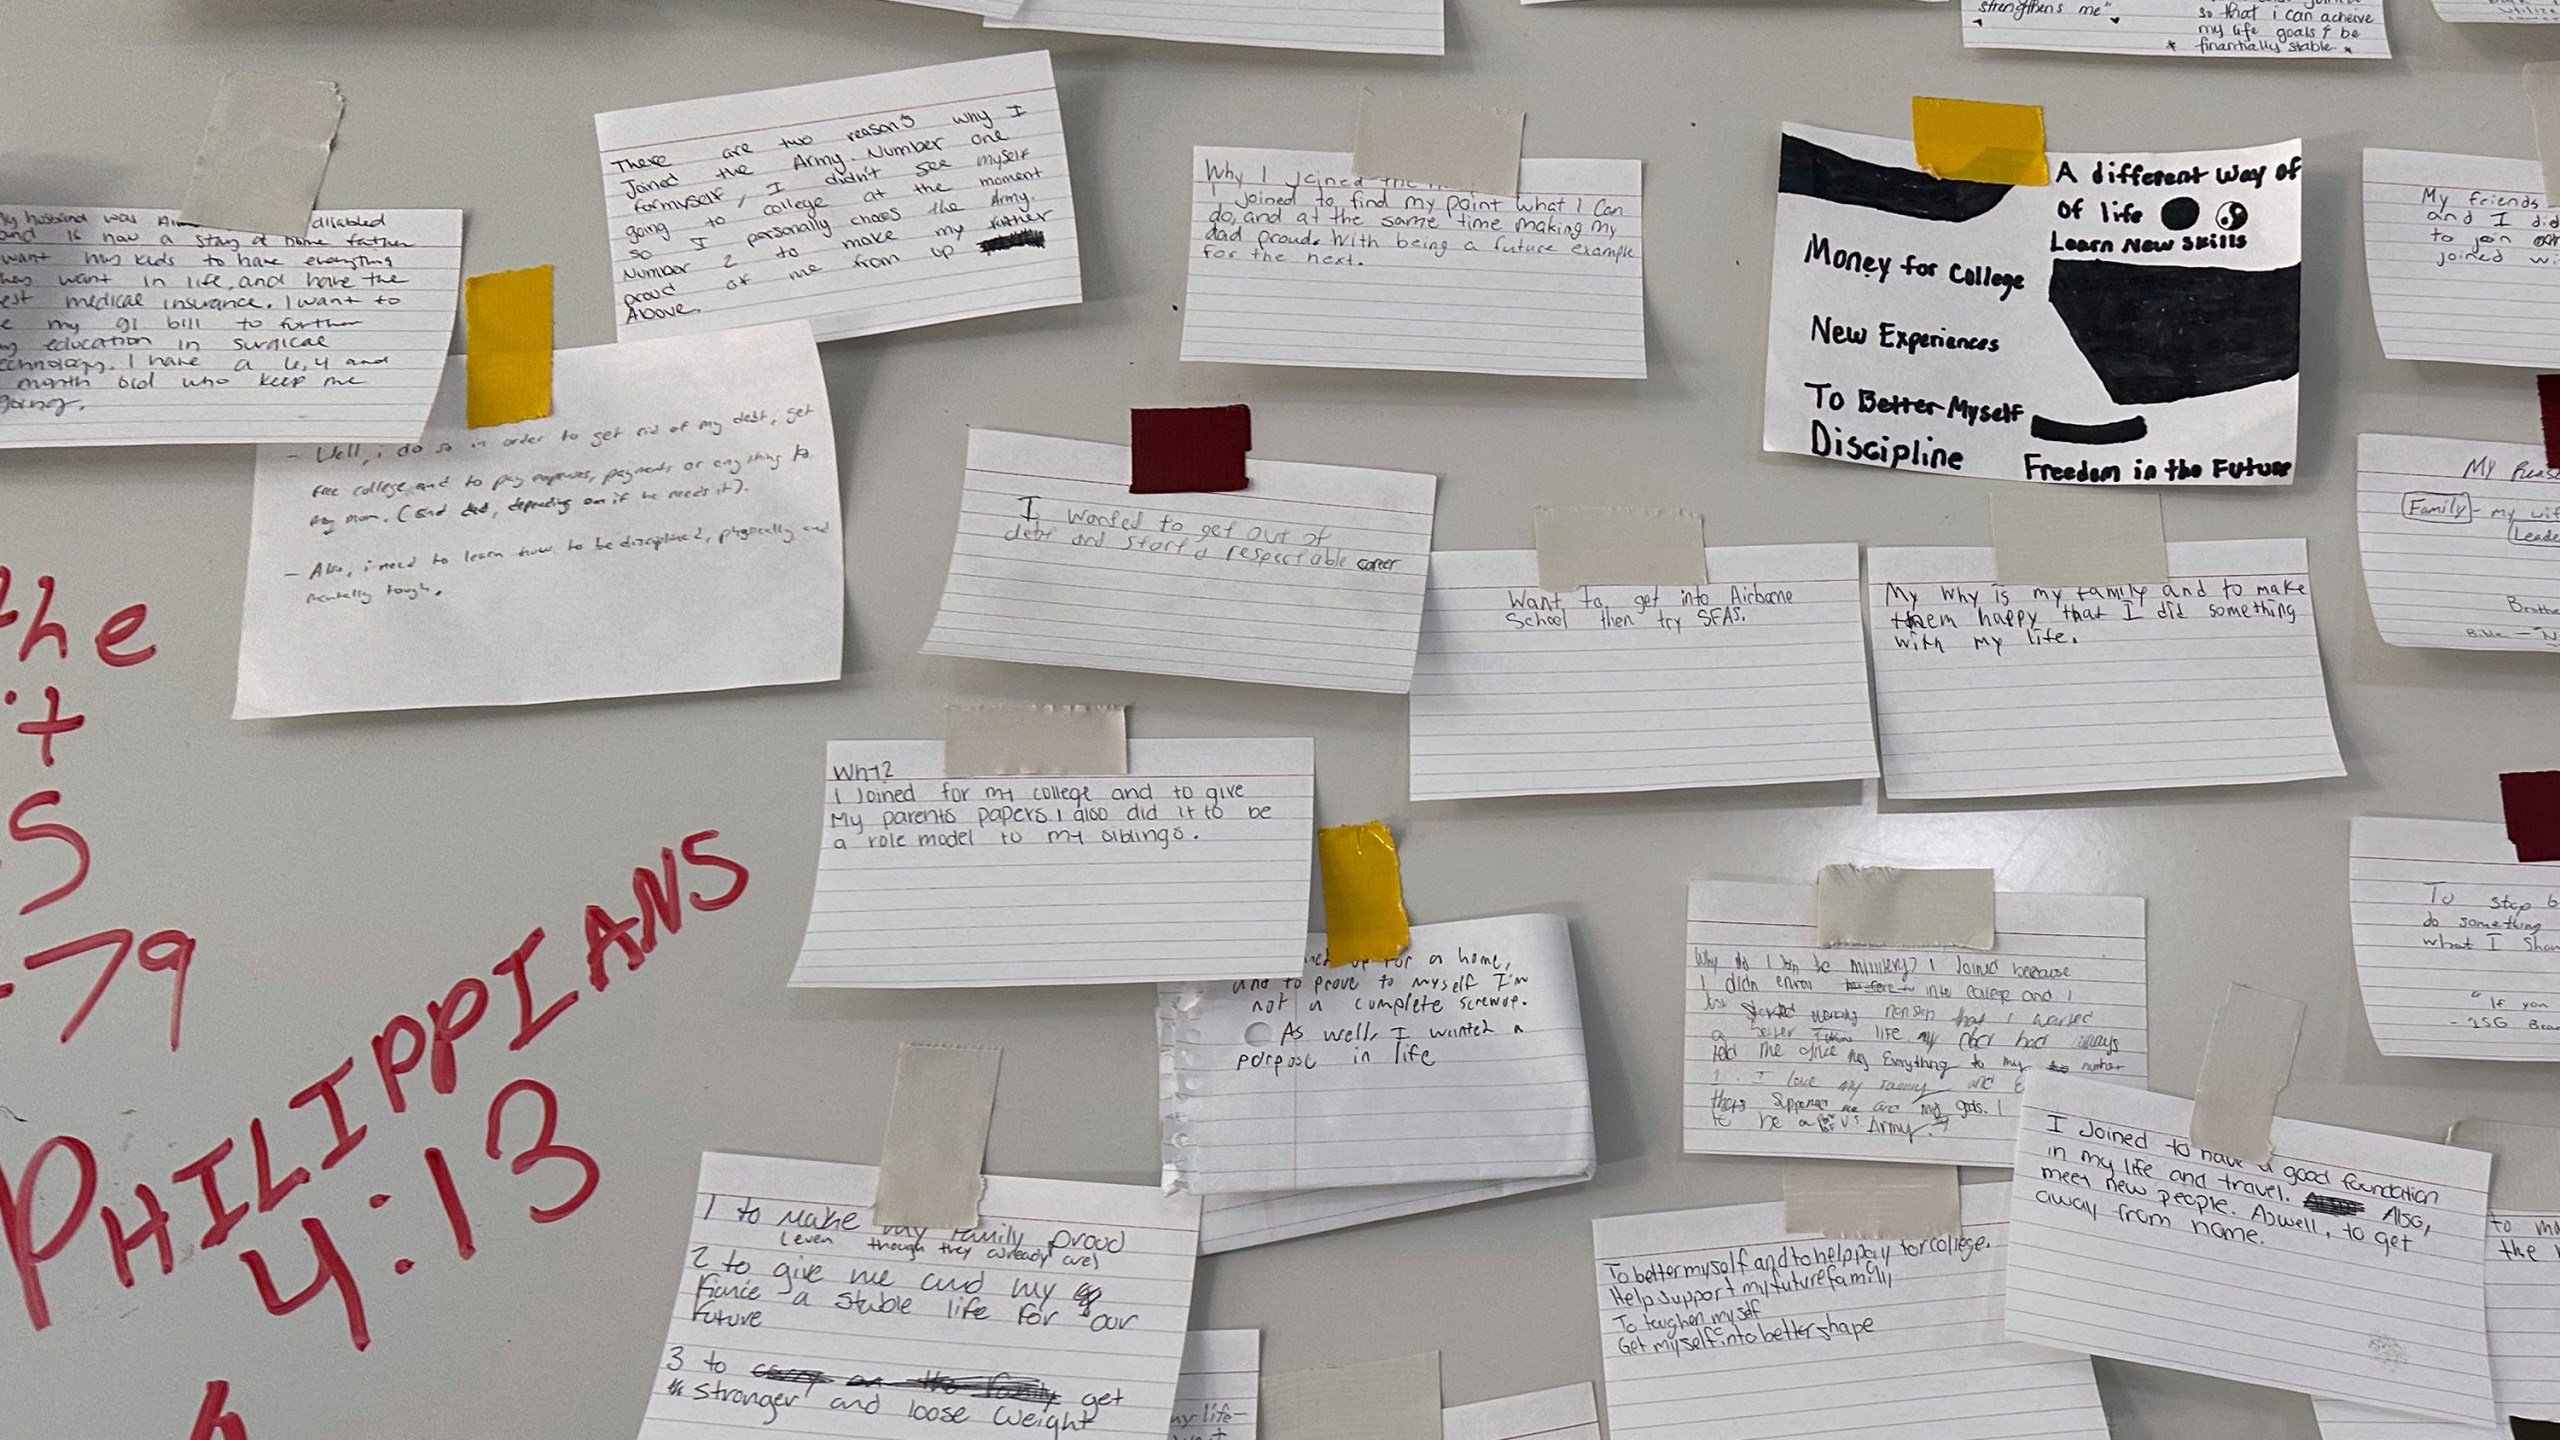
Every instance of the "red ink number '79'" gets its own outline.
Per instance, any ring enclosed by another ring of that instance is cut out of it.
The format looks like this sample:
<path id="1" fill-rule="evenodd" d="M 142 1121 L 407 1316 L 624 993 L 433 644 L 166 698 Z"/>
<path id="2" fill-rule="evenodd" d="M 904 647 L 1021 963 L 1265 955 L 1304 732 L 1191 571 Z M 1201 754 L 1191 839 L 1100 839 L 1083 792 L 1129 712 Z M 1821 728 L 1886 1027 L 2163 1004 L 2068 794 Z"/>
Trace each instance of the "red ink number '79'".
<path id="1" fill-rule="evenodd" d="M 572 1162 L 584 1172 L 581 1184 L 567 1200 L 553 1207 L 529 1206 L 529 1215 L 535 1223 L 553 1223 L 575 1212 L 590 1198 L 600 1182 L 599 1164 L 584 1149 L 555 1143 L 559 1103 L 555 1091 L 541 1082 L 526 1077 L 509 1083 L 498 1092 L 489 1106 L 485 1150 L 489 1159 L 503 1159 L 501 1141 L 503 1117 L 508 1103 L 519 1093 L 531 1094 L 540 1102 L 541 1114 L 537 1139 L 510 1162 L 510 1172 L 520 1176 L 544 1160 L 561 1159 Z"/>
<path id="2" fill-rule="evenodd" d="M 101 948 L 114 947 L 89 991 L 60 1034 L 60 1041 L 67 1043 L 85 1021 L 129 955 L 135 952 L 136 933 L 125 927 L 100 932 L 26 955 L 23 963 L 30 971 Z M 170 1049 L 178 1050 L 187 971 L 194 957 L 196 941 L 182 931 L 164 928 L 141 940 L 138 962 L 145 971 L 173 973 L 169 1028 Z"/>

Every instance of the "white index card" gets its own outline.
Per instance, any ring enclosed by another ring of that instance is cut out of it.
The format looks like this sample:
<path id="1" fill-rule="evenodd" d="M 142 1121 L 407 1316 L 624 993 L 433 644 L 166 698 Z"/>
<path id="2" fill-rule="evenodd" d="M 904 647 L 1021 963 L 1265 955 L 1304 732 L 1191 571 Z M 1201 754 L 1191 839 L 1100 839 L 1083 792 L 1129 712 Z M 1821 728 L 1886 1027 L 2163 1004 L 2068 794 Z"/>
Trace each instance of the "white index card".
<path id="1" fill-rule="evenodd" d="M 2374 319 L 2384 355 L 2392 359 L 2453 361 L 2550 369 L 2560 365 L 2560 250 L 2550 243 L 2560 232 L 2560 211 L 2544 205 L 2542 166 L 2535 160 L 2369 148 L 2364 151 L 2363 190 L 2364 248 Z"/>
<path id="2" fill-rule="evenodd" d="M 2358 981 L 2374 1039 L 2385 1055 L 2532 1061 L 2560 1060 L 2560 863 L 2523 863 L 2499 823 L 2357 816 L 2352 825 L 2349 883 Z"/>
<path id="3" fill-rule="evenodd" d="M 2388 644 L 2458 649 L 2560 652 L 2560 471 L 2550 466 L 2540 445 L 2367 433 L 2359 437 L 2358 515 L 2363 570 L 2377 628 Z"/>
<path id="4" fill-rule="evenodd" d="M 1081 300 L 1078 246 L 1065 143 L 1048 53 L 1037 51 L 829 82 L 622 110 L 596 116 L 620 337 L 627 339 L 805 318 L 821 342 Z"/>
<path id="5" fill-rule="evenodd" d="M 1202 147 L 1194 150 L 1190 260 L 1181 354 L 1184 361 L 1636 379 L 1645 376 L 1640 161 L 1523 159 L 1517 198 L 1448 190 L 1407 181 L 1359 178 L 1346 153 Z"/>
<path id="6" fill-rule="evenodd" d="M 2510 1417 L 2560 1422 L 2560 1274 L 2560 1214 L 2492 1209 L 2488 1213 L 2485 1302 L 2490 1373 L 2499 1419 L 2497 1425 L 2473 1425 L 2400 1413 L 2351 1402 L 2314 1399 L 2322 1440 L 2511 1440 Z"/>
<path id="7" fill-rule="evenodd" d="M 1234 492 L 1131 495 L 1129 446 L 972 429 L 957 538 L 940 607 L 922 649 L 931 654 L 1398 694 L 1410 687 L 1423 605 L 1436 484 L 1432 475 L 1248 458 L 1248 489 Z"/>
<path id="8" fill-rule="evenodd" d="M 1995 796 L 2287 781 L 2344 774 L 2324 690 L 2304 541 L 2270 540 L 2171 543 L 2168 583 L 2083 587 L 2001 586 L 1989 548 L 1882 548 L 1869 551 L 1869 580 L 1878 718 L 1886 792 L 1896 799 Z"/>
<path id="9" fill-rule="evenodd" d="M 2391 57 L 2383 0 L 2284 9 L 2263 5 L 2207 6 L 2188 0 L 1962 0 L 1962 31 L 1967 48 L 2002 48 L 2195 58 L 2324 59 L 2383 59 Z"/>
<path id="10" fill-rule="evenodd" d="M 1521 915 L 1416 926 L 1409 949 L 1396 960 L 1329 966 L 1322 933 L 1308 937 L 1304 973 L 1296 977 L 1163 986 L 1158 1003 L 1166 1185 L 1206 1194 L 1587 1176 L 1595 1163 L 1589 1088 L 1570 938 L 1560 915 Z"/>
<path id="11" fill-rule="evenodd" d="M 1258 1427 L 1258 1396 L 1260 1369 L 1260 1331 L 1255 1329 L 1193 1330 L 1186 1338 L 1168 1440 L 1255 1440 Z"/>
<path id="12" fill-rule="evenodd" d="M 978 1227 L 967 1230 L 880 1228 L 872 1218 L 876 1166 L 705 1153 L 663 1354 L 655 1369 L 639 1440 L 720 1440 L 746 1429 L 863 1440 L 913 1440 L 924 1433 L 988 1440 L 1036 1431 L 1157 1440 L 1169 1435 L 1183 1363 L 1197 1245 L 1197 1201 L 1140 1187 L 989 1176 Z"/>
<path id="13" fill-rule="evenodd" d="M 2188 1142 L 2193 1102 L 2105 1081 L 2038 1071 L 2023 1092 L 2010 1242 L 2007 1329 L 2015 1339 L 2455 1420 L 2486 1421 L 2492 1413 L 2483 1308 L 2488 1153 L 2276 1117 L 2268 1164 L 2232 1160 Z"/>
<path id="14" fill-rule="evenodd" d="M 1410 795 L 1416 800 L 1788 783 L 1863 778 L 1878 774 L 1859 598 L 1859 558 L 1855 544 L 1708 547 L 1705 585 L 1595 585 L 1557 594 L 1540 589 L 1536 551 L 1438 552 L 1432 558 L 1411 706 Z"/>
<path id="15" fill-rule="evenodd" d="M 1483 1182 L 1431 1182 L 1386 1186 L 1323 1188 L 1253 1194 L 1212 1194 L 1202 1196 L 1202 1254 L 1215 1254 L 1581 1183 L 1591 1178 L 1588 1173 L 1561 1177 Z"/>
<path id="16" fill-rule="evenodd" d="M 1601 1440 L 1596 1402 L 1591 1383 L 1584 1382 L 1442 1409 L 1442 1440 Z"/>
<path id="17" fill-rule="evenodd" d="M 1313 741 L 1299 739 L 1131 739 L 1125 776 L 945 778 L 940 740 L 835 741 L 829 744 L 818 870 L 809 927 L 790 985 L 941 988 L 1297 977 L 1303 965 L 1313 848 Z"/>
<path id="18" fill-rule="evenodd" d="M 249 234 L 184 225 L 169 208 L 0 205 L 0 448 L 164 444 L 413 442 L 424 428 L 444 373 L 459 288 L 462 218 L 459 210 L 327 210 L 315 212 L 304 237 Z"/>
<path id="19" fill-rule="evenodd" d="M 2440 20 L 2456 23 L 2560 23 L 2560 4 L 2552 0 L 2433 0 L 2433 7 Z"/>
<path id="20" fill-rule="evenodd" d="M 1320 5 L 1294 0 L 1023 0 L 1009 17 L 989 18 L 989 28 L 1021 28 L 1233 45 L 1367 53 L 1443 55 L 1444 49 L 1443 0 L 1336 0 Z"/>
<path id="21" fill-rule="evenodd" d="M 2088 1357 L 2016 1343 L 2004 1336 L 2002 1275 L 2009 1258 L 2009 1185 L 1962 1186 L 1962 1230 L 1921 1241 L 1838 1239 L 1786 1231 L 1781 1203 L 1742 1205 L 1596 1219 L 1592 1225 L 1609 1430 L 1615 1440 L 1651 1440 L 1657 1433 L 1692 1440 L 1755 1440 L 1888 1434 L 1903 1440 L 1981 1440 L 1987 1436 L 2105 1440 L 2108 1434 Z"/>
<path id="22" fill-rule="evenodd" d="M 1923 947 L 1816 947 L 1812 885 L 1701 879 L 1689 887 L 1684 1149 L 1691 1154 L 1734 1154 L 2001 1166 L 2014 1154 L 2019 1093 L 2029 1072 L 2046 1068 L 2142 1081 L 2148 1073 L 2145 902 L 2137 897 L 2004 893 L 1995 895 L 1996 943 L 1989 952 Z"/>

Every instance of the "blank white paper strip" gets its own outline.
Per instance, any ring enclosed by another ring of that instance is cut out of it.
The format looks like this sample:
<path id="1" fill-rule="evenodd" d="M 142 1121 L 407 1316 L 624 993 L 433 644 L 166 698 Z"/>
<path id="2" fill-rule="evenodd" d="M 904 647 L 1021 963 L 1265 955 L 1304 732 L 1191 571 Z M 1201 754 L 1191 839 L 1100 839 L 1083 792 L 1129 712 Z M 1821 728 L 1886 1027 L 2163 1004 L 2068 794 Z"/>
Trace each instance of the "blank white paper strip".
<path id="1" fill-rule="evenodd" d="M 1216 1254 L 1414 1215 L 1450 1209 L 1514 1195 L 1582 1183 L 1591 1177 L 1586 1174 L 1566 1177 L 1500 1181 L 1430 1182 L 1389 1186 L 1320 1188 L 1261 1194 L 1219 1194 L 1202 1196 L 1201 1254 Z"/>
<path id="2" fill-rule="evenodd" d="M 1204 147 L 1194 150 L 1190 262 L 1181 356 L 1186 361 L 1637 379 L 1645 375 L 1640 161 L 1523 159 L 1517 198 L 1440 189 L 1407 181 L 1356 178 L 1349 153 Z"/>
<path id="3" fill-rule="evenodd" d="M 2197 58 L 2331 59 L 2391 57 L 2382 0 L 2308 7 L 2216 6 L 2189 0 L 1962 0 L 1963 34 L 1967 48 L 2004 48 Z"/>
<path id="4" fill-rule="evenodd" d="M 2560 250 L 2549 243 L 2560 234 L 2560 213 L 2544 206 L 2541 166 L 2536 160 L 2368 148 L 2364 153 L 2364 246 L 2375 322 L 2384 354 L 2393 359 L 2450 361 L 2549 368 L 2560 366 Z"/>
<path id="5" fill-rule="evenodd" d="M 1767 784 L 1866 778 L 1878 774 L 1859 598 L 1859 557 L 1855 544 L 1708 548 L 1705 586 L 1590 586 L 1560 594 L 1539 589 L 1537 553 L 1531 550 L 1439 552 L 1432 559 L 1410 715 L 1410 796 L 1417 800 Z"/>
<path id="6" fill-rule="evenodd" d="M 821 342 L 1081 300 L 1079 255 L 1065 144 L 1048 54 L 1037 51 L 822 83 L 642 107 L 597 115 L 619 336 L 624 339 L 805 318 Z"/>
<path id="7" fill-rule="evenodd" d="M 1261 1337 L 1259 1329 L 1225 1330 L 1193 1330 L 1186 1338 L 1168 1440 L 1256 1440 Z"/>
<path id="8" fill-rule="evenodd" d="M 1609 1431 L 1616 1440 L 1828 1440 L 1832 1437 L 1893 1436 L 1900 1440 L 2106 1440 L 2108 1433 L 2088 1358 L 2009 1341 L 2004 1335 L 2002 1278 L 2007 1248 L 2009 1185 L 1964 1185 L 1962 1231 L 1922 1241 L 1834 1239 L 1785 1231 L 1782 1204 L 1743 1205 L 1597 1219 L 1593 1231 Z"/>
<path id="9" fill-rule="evenodd" d="M 2322 1440 L 2511 1440 L 2508 1417 L 2560 1421 L 2560 1214 L 2494 1210 L 2488 1212 L 2485 1299 L 2489 1364 L 2500 1423 L 2492 1427 L 2424 1418 L 2342 1401 L 2314 1400 Z"/>
<path id="10" fill-rule="evenodd" d="M 1812 885 L 1702 879 L 1689 887 L 1684 1149 L 1691 1154 L 1738 1154 L 2006 1166 L 2015 1150 L 2019 1091 L 2031 1071 L 2049 1069 L 2142 1081 L 2148 1073 L 2144 902 L 2138 897 L 2005 893 L 1995 896 L 1997 942 L 1992 950 L 1815 946 Z"/>
<path id="11" fill-rule="evenodd" d="M 2532 1061 L 2560 1060 L 2560 912 L 2560 864 L 2521 864 L 2501 823 L 2356 817 L 2351 835 L 2350 888 L 2357 973 L 2374 1039 L 2384 1055 Z"/>
<path id="12" fill-rule="evenodd" d="M 1896 799 L 1993 796 L 2272 782 L 2343 775 L 2323 681 L 2302 539 L 2171 543 L 2169 584 L 2077 588 L 2000 586 L 1989 548 L 1880 548 L 1869 551 L 1871 622 L 1885 791 Z"/>
<path id="13" fill-rule="evenodd" d="M 1585 1382 L 1443 1409 L 1442 1440 L 1602 1440 L 1593 1386 Z"/>
<path id="14" fill-rule="evenodd" d="M 959 526 L 941 606 L 922 648 L 930 654 L 1398 694 L 1410 687 L 1427 574 L 1436 482 L 1432 475 L 1248 458 L 1246 491 L 1131 496 L 1129 446 L 972 429 Z"/>
<path id="15" fill-rule="evenodd" d="M 2550 468 L 2540 445 L 2367 433 L 2359 437 L 2359 529 L 2364 576 L 2378 630 L 2390 644 L 2476 650 L 2560 651 L 2560 472 Z"/>
<path id="16" fill-rule="evenodd" d="M 1009 19 L 990 17 L 989 28 L 1023 28 L 1235 45 L 1352 52 L 1439 55 L 1444 53 L 1443 0 L 1024 0 Z"/>
<path id="17" fill-rule="evenodd" d="M 2027 1082 L 2015 1169 L 2007 1322 L 2012 1337 L 2126 1360 L 2458 1420 L 2487 1422 L 2491 1405 L 2483 1310 L 2487 1153 L 2276 1117 L 2268 1165 L 2228 1159 L 2188 1143 L 2193 1102 L 2120 1084 L 2040 1071 Z"/>
<path id="18" fill-rule="evenodd" d="M 1303 965 L 1312 860 L 1313 741 L 1302 739 L 1131 739 L 1126 776 L 945 779 L 940 741 L 836 741 L 829 744 L 819 860 L 808 933 L 789 983 L 799 986 L 958 987 L 1297 977 Z"/>

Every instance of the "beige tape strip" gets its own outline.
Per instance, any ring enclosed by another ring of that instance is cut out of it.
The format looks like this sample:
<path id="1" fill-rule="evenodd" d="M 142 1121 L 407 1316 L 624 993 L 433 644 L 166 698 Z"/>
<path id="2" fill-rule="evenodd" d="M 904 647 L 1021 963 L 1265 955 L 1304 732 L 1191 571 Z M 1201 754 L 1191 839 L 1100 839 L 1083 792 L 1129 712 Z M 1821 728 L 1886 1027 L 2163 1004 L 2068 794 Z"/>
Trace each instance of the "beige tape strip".
<path id="1" fill-rule="evenodd" d="M 228 230 L 296 236 L 307 233 L 345 103 L 335 83 L 252 72 L 229 72 L 220 82 L 179 217 L 182 223 Z"/>
<path id="2" fill-rule="evenodd" d="M 1127 771 L 1126 707 L 1113 705 L 951 705 L 945 707 L 944 774 L 948 778 L 1021 775 L 1126 775 Z"/>
<path id="3" fill-rule="evenodd" d="M 2265 1164 L 2272 1156 L 2271 1129 L 2277 1097 L 2289 1079 L 2305 1011 L 2303 1002 L 2236 984 L 2230 984 L 2217 1010 L 2197 1078 L 2188 1139 L 2198 1147 L 2250 1163 Z"/>
<path id="4" fill-rule="evenodd" d="M 1994 489 L 1990 504 L 1997 581 L 2003 585 L 2082 586 L 2164 583 L 2169 577 L 2160 500 L 2156 494 L 2039 483 L 2006 483 Z"/>
<path id="5" fill-rule="evenodd" d="M 1517 196 L 1524 118 L 1521 114 L 1470 106 L 1456 106 L 1405 97 L 1381 97 L 1363 89 L 1355 134 L 1353 169 L 1357 177 L 1395 179 L 1457 190 Z"/>
<path id="6" fill-rule="evenodd" d="M 1001 1055 L 1000 1049 L 901 1044 L 875 1199 L 873 1224 L 958 1230 L 978 1224 L 985 1146 L 995 1095 Z"/>
<path id="7" fill-rule="evenodd" d="M 2555 164 L 2560 164 L 2560 63 L 2541 62 L 2523 65 L 2521 78 L 2533 121 L 2539 157 L 2544 171 L 2543 188 L 2546 204 L 2554 203 L 2552 173 Z"/>
<path id="8" fill-rule="evenodd" d="M 1424 1353 L 1346 1366 L 1262 1375 L 1260 1380 L 1258 1430 L 1261 1440 L 1441 1440 L 1440 1353 Z"/>
<path id="9" fill-rule="evenodd" d="M 2465 1119 L 2452 1126 L 2446 1143 L 2459 1147 L 2487 1151 L 2495 1157 L 2491 1173 L 2488 1202 L 2494 1210 L 2560 1212 L 2560 1129 L 2500 1121 Z"/>
<path id="10" fill-rule="evenodd" d="M 1993 872 L 1988 869 L 1911 869 L 1878 866 L 1830 865 L 1818 872 L 1815 889 L 1817 946 L 1923 946 L 1989 950 L 1996 944 Z"/>
<path id="11" fill-rule="evenodd" d="M 1692 513 L 1630 508 L 1536 508 L 1531 514 L 1541 590 L 1565 593 L 1589 585 L 1701 585 L 1706 582 L 1702 519 Z"/>
<path id="12" fill-rule="evenodd" d="M 1783 1166 L 1784 1228 L 1791 1233 L 1817 1233 L 1827 1237 L 1913 1240 L 1958 1233 L 1961 1228 L 1960 1172 L 1956 1166 L 1788 1159 Z"/>

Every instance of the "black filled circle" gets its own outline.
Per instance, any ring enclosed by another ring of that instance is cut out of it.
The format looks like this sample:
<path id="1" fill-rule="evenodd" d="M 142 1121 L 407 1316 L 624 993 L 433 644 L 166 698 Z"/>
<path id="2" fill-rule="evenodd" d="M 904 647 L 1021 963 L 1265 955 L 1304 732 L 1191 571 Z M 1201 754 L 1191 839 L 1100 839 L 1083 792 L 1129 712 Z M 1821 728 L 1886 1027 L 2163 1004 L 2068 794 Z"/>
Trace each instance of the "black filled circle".
<path id="1" fill-rule="evenodd" d="M 2181 196 L 2170 200 L 2163 205 L 2160 216 L 2163 225 L 2173 231 L 2184 231 L 2194 226 L 2200 217 L 2200 207 L 2198 202 L 2190 197 Z"/>

